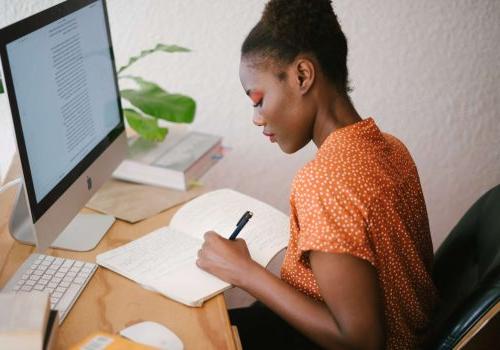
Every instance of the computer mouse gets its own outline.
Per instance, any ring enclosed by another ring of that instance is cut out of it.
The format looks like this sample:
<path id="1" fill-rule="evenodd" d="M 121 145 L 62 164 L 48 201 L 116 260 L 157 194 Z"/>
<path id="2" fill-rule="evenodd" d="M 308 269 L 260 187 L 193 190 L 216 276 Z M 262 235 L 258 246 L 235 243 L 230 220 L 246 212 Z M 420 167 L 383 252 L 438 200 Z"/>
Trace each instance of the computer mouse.
<path id="1" fill-rule="evenodd" d="M 120 335 L 133 341 L 161 349 L 176 350 L 183 350 L 183 343 L 177 335 L 169 329 L 160 323 L 149 321 L 144 321 L 125 328 L 120 331 Z"/>

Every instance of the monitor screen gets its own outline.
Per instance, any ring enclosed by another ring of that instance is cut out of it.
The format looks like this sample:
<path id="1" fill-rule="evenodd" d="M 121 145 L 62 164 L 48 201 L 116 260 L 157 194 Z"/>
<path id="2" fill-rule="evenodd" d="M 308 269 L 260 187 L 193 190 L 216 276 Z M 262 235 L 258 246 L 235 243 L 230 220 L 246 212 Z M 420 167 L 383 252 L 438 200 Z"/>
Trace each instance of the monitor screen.
<path id="1" fill-rule="evenodd" d="M 36 200 L 38 203 L 104 138 L 120 123 L 116 91 L 112 77 L 114 73 L 111 61 L 102 3 L 96 2 L 85 7 L 6 45 L 9 58 L 13 83 L 20 117 Z"/>
<path id="2" fill-rule="evenodd" d="M 22 160 L 23 170 L 33 221 L 37 220 L 50 206 L 85 170 L 123 130 L 123 122 L 114 66 L 114 62 L 104 2 L 100 0 L 78 0 L 61 4 L 58 10 L 38 14 L 5 30 L 2 59 L 20 154 Z"/>

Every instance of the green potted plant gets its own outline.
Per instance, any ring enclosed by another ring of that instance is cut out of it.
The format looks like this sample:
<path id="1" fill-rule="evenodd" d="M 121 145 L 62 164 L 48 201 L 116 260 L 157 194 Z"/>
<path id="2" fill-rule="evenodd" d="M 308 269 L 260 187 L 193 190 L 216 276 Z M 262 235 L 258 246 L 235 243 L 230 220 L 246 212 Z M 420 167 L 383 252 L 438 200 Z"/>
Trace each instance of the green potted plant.
<path id="1" fill-rule="evenodd" d="M 129 102 L 134 108 L 123 108 L 124 115 L 129 125 L 133 129 L 143 138 L 150 141 L 163 141 L 169 130 L 165 127 L 159 126 L 159 119 L 177 123 L 191 123 L 194 119 L 196 107 L 195 101 L 190 97 L 185 95 L 167 92 L 154 82 L 147 81 L 140 77 L 128 75 L 124 75 L 123 72 L 136 62 L 144 57 L 156 52 L 165 52 L 169 53 L 180 52 L 188 52 L 191 50 L 175 45 L 157 44 L 154 48 L 142 51 L 138 56 L 131 57 L 126 65 L 119 68 L 117 73 L 119 79 L 132 79 L 138 87 L 134 89 L 124 89 L 120 91 L 121 97 Z"/>
<path id="2" fill-rule="evenodd" d="M 123 108 L 124 116 L 132 129 L 133 129 L 143 138 L 149 141 L 163 141 L 168 132 L 168 128 L 159 125 L 159 119 L 177 123 L 191 123 L 194 119 L 196 108 L 196 102 L 190 97 L 182 94 L 170 93 L 166 91 L 154 82 L 148 81 L 138 76 L 126 75 L 122 73 L 139 60 L 155 52 L 165 52 L 169 53 L 180 52 L 188 52 L 191 50 L 175 45 L 157 44 L 154 48 L 142 51 L 138 56 L 134 56 L 130 58 L 127 64 L 119 68 L 117 74 L 119 80 L 128 79 L 135 82 L 136 87 L 132 89 L 124 89 L 120 91 L 121 98 L 128 101 L 133 106 L 128 108 Z M 4 92 L 0 76 L 0 94 Z"/>

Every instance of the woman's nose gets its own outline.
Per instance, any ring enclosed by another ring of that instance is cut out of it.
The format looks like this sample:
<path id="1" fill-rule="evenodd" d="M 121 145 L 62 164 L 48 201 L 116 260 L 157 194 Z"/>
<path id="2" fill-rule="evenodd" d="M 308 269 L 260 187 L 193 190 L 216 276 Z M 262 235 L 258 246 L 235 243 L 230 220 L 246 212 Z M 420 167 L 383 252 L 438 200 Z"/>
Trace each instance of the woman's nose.
<path id="1" fill-rule="evenodd" d="M 259 126 L 263 126 L 265 123 L 264 118 L 259 114 L 257 110 L 255 110 L 253 116 L 253 121 L 254 125 Z"/>

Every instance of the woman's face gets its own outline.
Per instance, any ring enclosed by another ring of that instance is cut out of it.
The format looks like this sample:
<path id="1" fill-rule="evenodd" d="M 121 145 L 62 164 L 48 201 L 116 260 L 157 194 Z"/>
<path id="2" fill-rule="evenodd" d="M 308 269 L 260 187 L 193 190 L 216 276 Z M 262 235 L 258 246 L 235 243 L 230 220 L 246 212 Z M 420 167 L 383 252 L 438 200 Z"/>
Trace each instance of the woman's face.
<path id="1" fill-rule="evenodd" d="M 300 92 L 299 83 L 294 72 L 293 64 L 279 71 L 275 64 L 256 65 L 254 60 L 242 58 L 240 65 L 240 79 L 245 92 L 250 98 L 254 109 L 253 118 L 253 123 L 258 126 L 262 126 L 264 135 L 269 138 L 270 142 L 277 142 L 284 153 L 294 153 L 303 147 L 311 140 L 314 121 L 314 114 L 311 109 L 307 107 L 306 99 Z"/>

